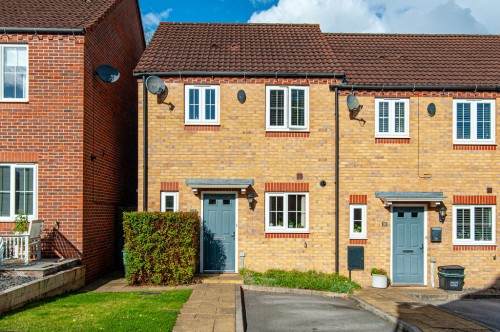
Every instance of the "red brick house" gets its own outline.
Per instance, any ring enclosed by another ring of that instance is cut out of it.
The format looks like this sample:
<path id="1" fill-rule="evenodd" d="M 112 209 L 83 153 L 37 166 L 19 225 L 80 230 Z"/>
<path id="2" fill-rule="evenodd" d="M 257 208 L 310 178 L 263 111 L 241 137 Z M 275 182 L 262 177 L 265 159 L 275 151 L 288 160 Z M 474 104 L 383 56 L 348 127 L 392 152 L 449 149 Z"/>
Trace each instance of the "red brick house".
<path id="1" fill-rule="evenodd" d="M 136 197 L 136 110 L 137 89 L 132 71 L 145 47 L 139 8 L 136 0 L 49 1 L 3 0 L 0 4 L 0 168 L 0 232 L 10 232 L 17 211 L 21 210 L 32 218 L 45 219 L 44 256 L 79 257 L 86 267 L 86 279 L 90 280 L 113 267 L 116 254 L 114 245 L 115 229 L 115 211 L 117 207 L 135 205 Z M 117 83 L 105 83 L 95 75 L 97 66 L 107 64 L 118 69 L 121 74 Z"/>

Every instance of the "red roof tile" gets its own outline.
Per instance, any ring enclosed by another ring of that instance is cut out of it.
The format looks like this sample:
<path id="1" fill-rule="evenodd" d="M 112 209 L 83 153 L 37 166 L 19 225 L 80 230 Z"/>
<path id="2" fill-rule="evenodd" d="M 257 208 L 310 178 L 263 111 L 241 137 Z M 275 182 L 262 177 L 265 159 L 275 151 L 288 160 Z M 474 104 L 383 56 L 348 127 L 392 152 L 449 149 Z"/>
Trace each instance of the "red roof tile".
<path id="1" fill-rule="evenodd" d="M 182 71 L 225 72 L 249 72 L 324 73 L 341 72 L 341 68 L 334 56 L 327 39 L 321 31 L 319 25 L 303 24 L 243 24 L 201 23 L 168 23 L 162 22 L 159 26 L 134 72 L 171 72 L 175 74 Z"/>
<path id="2" fill-rule="evenodd" d="M 348 84 L 407 85 L 498 85 L 500 81 L 500 35 L 419 35 L 397 34 L 342 34 L 332 33 L 327 35 L 337 59 L 342 64 Z"/>
<path id="3" fill-rule="evenodd" d="M 0 0 L 0 33 L 2 28 L 12 27 L 19 28 L 37 28 L 82 29 L 90 27 L 112 7 L 116 3 L 122 2 L 120 0 Z"/>

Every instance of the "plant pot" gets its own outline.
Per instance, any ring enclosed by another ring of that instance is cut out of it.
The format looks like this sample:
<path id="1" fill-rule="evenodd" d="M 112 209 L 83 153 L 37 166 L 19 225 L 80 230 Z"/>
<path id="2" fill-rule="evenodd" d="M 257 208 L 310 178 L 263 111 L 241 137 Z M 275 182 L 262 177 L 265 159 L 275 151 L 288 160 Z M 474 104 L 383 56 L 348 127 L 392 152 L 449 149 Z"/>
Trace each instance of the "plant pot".
<path id="1" fill-rule="evenodd" d="M 375 288 L 387 288 L 388 284 L 388 279 L 387 275 L 381 275 L 373 274 L 372 277 L 372 287 Z"/>

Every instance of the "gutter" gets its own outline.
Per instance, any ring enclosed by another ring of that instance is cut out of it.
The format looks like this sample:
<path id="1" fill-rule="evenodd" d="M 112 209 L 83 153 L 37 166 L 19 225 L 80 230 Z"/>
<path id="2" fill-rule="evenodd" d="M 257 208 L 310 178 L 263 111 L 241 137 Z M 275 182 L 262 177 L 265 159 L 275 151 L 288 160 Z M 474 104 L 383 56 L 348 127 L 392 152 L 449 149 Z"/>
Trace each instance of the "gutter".
<path id="1" fill-rule="evenodd" d="M 496 91 L 500 90 L 500 85 L 487 86 L 483 85 L 453 86 L 455 85 L 354 85 L 344 84 L 336 85 L 334 84 L 329 86 L 331 91 L 336 89 L 343 90 L 393 90 L 416 91 L 426 91 L 430 90 L 437 91 L 441 91 L 445 90 L 450 91 L 454 90 L 457 91 Z"/>
<path id="2" fill-rule="evenodd" d="M 339 179 L 339 131 L 339 100 L 338 87 L 335 87 L 335 150 L 335 273 L 338 274 L 339 272 L 339 186 L 340 188 Z"/>
<path id="3" fill-rule="evenodd" d="M 295 77 L 306 78 L 313 77 L 336 78 L 343 78 L 345 74 L 341 73 L 327 73 L 317 72 L 305 73 L 283 72 L 252 72 L 230 71 L 177 71 L 175 72 L 140 72 L 132 74 L 135 76 L 152 76 L 150 75 L 159 76 L 179 77 L 186 76 L 211 77 L 225 77 L 229 76 L 236 77 L 276 77 L 274 78 L 283 77 Z"/>
<path id="4" fill-rule="evenodd" d="M 80 29 L 72 28 L 34 28 L 14 27 L 0 27 L 0 32 L 9 33 L 34 33 L 32 34 L 44 33 L 57 34 L 55 33 L 68 34 L 83 34 L 85 33 L 85 29 L 79 28 Z"/>

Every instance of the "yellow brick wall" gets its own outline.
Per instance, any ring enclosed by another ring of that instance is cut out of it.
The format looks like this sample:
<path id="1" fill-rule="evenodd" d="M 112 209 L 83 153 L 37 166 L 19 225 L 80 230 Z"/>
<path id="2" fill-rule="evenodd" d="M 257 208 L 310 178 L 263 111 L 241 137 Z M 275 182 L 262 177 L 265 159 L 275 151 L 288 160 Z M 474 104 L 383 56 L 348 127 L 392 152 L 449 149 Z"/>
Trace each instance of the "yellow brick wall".
<path id="1" fill-rule="evenodd" d="M 334 93 L 329 91 L 328 84 L 310 84 L 310 137 L 297 138 L 265 137 L 265 83 L 240 84 L 224 82 L 220 84 L 220 131 L 188 131 L 184 129 L 184 83 L 180 80 L 171 80 L 166 83 L 169 91 L 166 101 L 176 106 L 171 112 L 166 104 L 157 104 L 156 97 L 148 93 L 149 145 L 148 210 L 160 210 L 160 182 L 179 181 L 179 209 L 185 211 L 201 209 L 201 194 L 195 195 L 184 181 L 190 178 L 254 179 L 257 203 L 254 210 L 249 210 L 245 195 L 238 194 L 238 251 L 246 254 L 245 267 L 257 270 L 276 268 L 335 272 L 334 158 Z M 343 92 L 340 98 L 340 236 L 340 273 L 347 275 L 347 247 L 349 243 L 349 194 L 367 194 L 368 241 L 365 245 L 365 271 L 352 271 L 352 279 L 364 285 L 370 285 L 370 268 L 377 267 L 390 271 L 391 239 L 390 212 L 375 195 L 375 191 L 442 191 L 447 198 L 448 217 L 442 225 L 438 220 L 437 208 L 427 207 L 426 249 L 427 284 L 430 285 L 430 258 L 437 258 L 436 266 L 458 264 L 466 267 L 466 287 L 482 287 L 491 285 L 500 275 L 499 250 L 493 251 L 454 251 L 452 241 L 452 195 L 486 195 L 486 187 L 493 187 L 493 195 L 498 195 L 500 159 L 497 151 L 456 151 L 452 145 L 453 96 L 448 94 L 434 97 L 410 97 L 410 144 L 375 144 L 374 139 L 374 95 L 358 96 L 363 107 L 359 115 L 366 123 L 350 120 Z M 305 239 L 266 239 L 264 231 L 264 186 L 265 182 L 309 182 L 309 221 L 310 237 Z M 142 208 L 142 83 L 139 82 L 139 175 L 138 206 Z M 430 243 L 430 227 L 443 227 L 443 242 Z M 248 98 L 243 105 L 237 101 L 236 94 L 239 89 L 244 89 Z M 431 101 L 436 104 L 437 113 L 433 118 L 427 115 L 427 106 Z M 497 124 L 499 119 L 499 99 L 496 103 Z M 296 173 L 303 173 L 303 180 L 296 180 Z M 324 179 L 328 185 L 323 188 L 318 185 Z M 500 237 L 500 230 L 497 226 L 496 242 Z M 496 125 L 497 141 L 500 134 Z M 435 275 L 436 286 L 438 282 L 436 268 Z M 389 226 L 381 226 L 385 220 Z M 500 217 L 497 209 L 497 224 Z"/>
<path id="2" fill-rule="evenodd" d="M 220 131 L 188 131 L 184 129 L 184 84 L 167 82 L 168 96 L 166 100 L 176 106 L 171 112 L 166 104 L 157 104 L 155 96 L 148 94 L 149 143 L 148 210 L 160 210 L 160 182 L 179 181 L 179 209 L 185 211 L 201 209 L 201 194 L 195 195 L 185 182 L 188 178 L 199 179 L 215 178 L 222 179 L 253 179 L 257 202 L 254 210 L 249 209 L 246 195 L 238 195 L 238 251 L 246 254 L 245 267 L 257 270 L 273 268 L 328 271 L 334 272 L 334 121 L 334 95 L 329 90 L 329 84 L 311 84 L 309 90 L 310 137 L 265 137 L 266 104 L 265 84 L 220 83 Z M 310 235 L 308 239 L 265 239 L 264 206 L 265 182 L 296 182 L 309 183 L 309 225 Z M 138 207 L 142 208 L 142 87 L 139 81 L 139 176 Z M 240 104 L 237 100 L 237 93 L 241 88 L 246 92 L 246 103 Z M 303 173 L 303 180 L 296 180 L 297 173 Z M 327 182 L 326 187 L 319 187 L 321 179 Z"/>
<path id="3" fill-rule="evenodd" d="M 442 191 L 447 198 L 444 202 L 448 210 L 445 223 L 439 223 L 438 208 L 428 207 L 428 223 L 425 231 L 427 251 L 427 284 L 431 286 L 430 265 L 430 258 L 437 258 L 436 265 L 461 265 L 465 267 L 465 287 L 483 287 L 490 286 L 496 281 L 500 280 L 500 257 L 498 247 L 493 251 L 454 251 L 452 241 L 453 195 L 486 195 L 487 186 L 493 188 L 492 195 L 497 196 L 500 189 L 500 164 L 499 151 L 469 151 L 453 150 L 453 95 L 410 97 L 410 144 L 375 144 L 375 107 L 374 96 L 384 97 L 381 92 L 371 95 L 359 95 L 359 101 L 364 106 L 358 116 L 367 122 L 363 125 L 358 121 L 350 120 L 345 101 L 345 94 L 340 96 L 340 128 L 341 132 L 340 151 L 340 207 L 339 216 L 341 225 L 349 225 L 349 194 L 367 194 L 367 244 L 365 244 L 365 271 L 352 271 L 352 279 L 364 285 L 370 284 L 370 271 L 372 267 L 383 268 L 390 272 L 391 240 L 391 222 L 390 209 L 386 209 L 381 201 L 375 197 L 375 191 Z M 347 274 L 347 261 L 345 249 L 349 244 L 349 230 L 346 226 L 340 228 L 340 273 Z M 442 227 L 442 243 L 430 243 L 430 227 Z M 496 131 L 497 143 L 499 138 L 500 100 L 496 99 Z M 437 111 L 434 117 L 427 116 L 427 107 L 430 102 L 435 103 Z M 500 228 L 498 224 L 500 210 L 497 207 L 496 224 L 496 244 L 500 238 Z M 437 286 L 438 280 L 436 267 L 435 281 Z M 389 225 L 386 227 L 381 226 L 384 221 Z M 423 176 L 430 173 L 429 179 Z M 477 98 L 483 97 L 478 93 Z"/>

